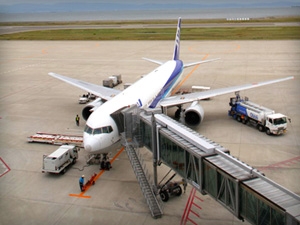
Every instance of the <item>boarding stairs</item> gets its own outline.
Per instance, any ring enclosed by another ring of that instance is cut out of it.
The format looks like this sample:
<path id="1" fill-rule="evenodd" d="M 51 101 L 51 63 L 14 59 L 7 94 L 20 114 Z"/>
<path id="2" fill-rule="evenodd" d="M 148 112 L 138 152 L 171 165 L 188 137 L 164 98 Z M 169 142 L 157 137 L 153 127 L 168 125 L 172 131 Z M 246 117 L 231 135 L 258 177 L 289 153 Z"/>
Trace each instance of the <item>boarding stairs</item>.
<path id="1" fill-rule="evenodd" d="M 36 134 L 32 135 L 27 138 L 28 142 L 33 143 L 31 142 L 44 143 L 56 145 L 71 144 L 72 144 L 79 147 L 82 147 L 83 143 L 83 136 L 78 135 L 62 134 L 45 133 L 41 132 L 37 132 Z"/>
<path id="2" fill-rule="evenodd" d="M 144 196 L 146 200 L 152 216 L 154 218 L 160 218 L 163 214 L 161 205 L 155 194 L 151 184 L 149 180 L 150 180 L 148 175 L 147 177 L 147 172 L 145 164 L 144 164 L 140 154 L 138 154 L 137 150 L 139 149 L 131 142 L 129 142 L 125 141 L 126 151 L 130 161 L 135 174 L 139 183 Z"/>

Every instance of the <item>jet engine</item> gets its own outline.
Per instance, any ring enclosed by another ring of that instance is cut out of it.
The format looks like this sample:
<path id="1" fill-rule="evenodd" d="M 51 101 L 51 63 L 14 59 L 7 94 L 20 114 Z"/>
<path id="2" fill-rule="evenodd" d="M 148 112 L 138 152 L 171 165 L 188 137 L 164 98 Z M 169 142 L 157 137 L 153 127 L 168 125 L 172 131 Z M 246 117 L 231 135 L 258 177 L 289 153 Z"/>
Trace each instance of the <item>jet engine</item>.
<path id="1" fill-rule="evenodd" d="M 198 101 L 194 101 L 185 111 L 184 113 L 185 117 L 184 116 L 185 123 L 189 126 L 195 126 L 199 125 L 202 121 L 204 117 L 204 111 L 201 105 L 197 103 L 199 102 Z"/>
<path id="2" fill-rule="evenodd" d="M 97 99 L 90 103 L 85 107 L 83 108 L 82 112 L 82 116 L 84 120 L 87 120 L 93 111 L 94 111 L 100 106 L 104 103 L 101 98 L 97 98 Z"/>

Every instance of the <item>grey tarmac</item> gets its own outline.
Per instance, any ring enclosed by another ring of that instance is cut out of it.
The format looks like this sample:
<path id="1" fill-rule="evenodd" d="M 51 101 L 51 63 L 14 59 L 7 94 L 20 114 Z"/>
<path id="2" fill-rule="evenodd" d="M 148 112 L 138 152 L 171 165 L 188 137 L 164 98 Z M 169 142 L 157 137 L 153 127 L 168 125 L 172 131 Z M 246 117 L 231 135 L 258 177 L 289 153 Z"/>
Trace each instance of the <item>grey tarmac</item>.
<path id="1" fill-rule="evenodd" d="M 123 83 L 132 83 L 154 69 L 156 65 L 142 60 L 142 56 L 163 61 L 172 58 L 173 41 L 0 41 L 0 169 L 0 212 L 1 224 L 96 224 L 179 224 L 187 203 L 192 187 L 188 185 L 186 194 L 170 199 L 164 206 L 164 216 L 158 220 L 152 218 L 125 152 L 121 153 L 114 162 L 111 170 L 103 173 L 96 182 L 85 194 L 88 198 L 73 197 L 69 194 L 80 194 L 78 179 L 83 174 L 88 178 L 94 173 L 99 173 L 99 165 L 86 165 L 87 155 L 84 150 L 80 150 L 78 162 L 63 175 L 43 174 L 41 170 L 43 154 L 49 154 L 59 147 L 52 145 L 27 143 L 27 137 L 39 131 L 43 132 L 82 135 L 85 123 L 82 119 L 78 128 L 75 123 L 76 114 L 81 115 L 82 105 L 78 104 L 79 97 L 84 91 L 48 76 L 48 71 L 99 84 L 110 75 L 122 74 Z M 202 59 L 221 58 L 221 60 L 201 65 L 197 68 L 190 68 L 185 71 L 187 79 L 181 88 L 187 89 L 194 85 L 208 86 L 214 88 L 294 76 L 293 80 L 241 92 L 241 96 L 248 96 L 250 100 L 289 116 L 292 122 L 288 126 L 288 132 L 282 136 L 269 136 L 253 128 L 237 122 L 227 115 L 229 99 L 235 93 L 216 97 L 201 103 L 205 111 L 205 119 L 196 131 L 229 149 L 232 155 L 265 173 L 267 177 L 299 195 L 300 191 L 300 97 L 300 41 L 236 41 L 181 41 L 181 58 L 185 63 L 197 61 Z M 192 218 L 198 224 L 249 224 L 241 222 L 212 198 L 196 193 L 201 200 L 197 204 L 202 208 L 195 211 L 201 216 Z M 147 149 L 141 149 L 149 171 L 152 175 L 152 155 Z M 160 166 L 158 174 L 160 180 L 167 172 L 168 167 Z M 112 152 L 111 158 L 116 154 L 117 150 Z M 115 88 L 123 89 L 123 84 Z M 176 176 L 175 180 L 182 179 Z"/>

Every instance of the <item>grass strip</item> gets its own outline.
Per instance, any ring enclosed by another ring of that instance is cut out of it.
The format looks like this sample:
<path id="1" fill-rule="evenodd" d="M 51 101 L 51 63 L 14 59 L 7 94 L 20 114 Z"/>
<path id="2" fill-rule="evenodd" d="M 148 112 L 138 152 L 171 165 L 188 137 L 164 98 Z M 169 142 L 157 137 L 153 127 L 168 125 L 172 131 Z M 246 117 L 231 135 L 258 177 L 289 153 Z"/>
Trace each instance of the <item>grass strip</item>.
<path id="1" fill-rule="evenodd" d="M 0 26 L 38 26 L 61 25 L 132 25 L 137 24 L 141 25 L 141 24 L 145 25 L 154 24 L 177 24 L 177 18 L 173 19 L 159 20 L 119 20 L 114 20 L 108 21 L 110 20 L 96 21 L 44 21 L 38 22 L 34 21 L 34 22 L 0 22 Z M 184 19 L 184 24 L 200 24 L 219 23 L 223 24 L 230 23 L 238 24 L 257 23 L 262 23 L 295 22 L 300 22 L 300 16 L 289 16 L 285 17 L 271 17 L 257 18 L 253 18 L 247 21 L 245 20 L 228 21 L 225 19 Z"/>
<path id="2" fill-rule="evenodd" d="M 0 40 L 174 40 L 174 28 L 142 28 L 140 29 L 80 29 L 46 30 L 17 33 L 0 35 Z M 184 40 L 293 40 L 300 39 L 300 29 L 296 26 L 287 26 L 277 27 L 271 26 L 273 27 L 229 27 L 195 28 L 187 28 L 181 30 L 181 39 Z"/>

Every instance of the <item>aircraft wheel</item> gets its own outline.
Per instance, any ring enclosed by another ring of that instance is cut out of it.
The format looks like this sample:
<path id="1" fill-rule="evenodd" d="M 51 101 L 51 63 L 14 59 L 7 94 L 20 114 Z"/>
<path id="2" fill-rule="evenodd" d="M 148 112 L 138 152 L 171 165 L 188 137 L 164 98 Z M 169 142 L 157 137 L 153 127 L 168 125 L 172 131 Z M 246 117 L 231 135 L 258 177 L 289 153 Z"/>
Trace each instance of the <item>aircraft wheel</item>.
<path id="1" fill-rule="evenodd" d="M 162 200 L 162 201 L 167 202 L 169 199 L 169 195 L 167 191 L 166 190 L 161 192 L 160 191 L 160 196 Z"/>
<path id="2" fill-rule="evenodd" d="M 100 165 L 100 169 L 103 170 L 105 169 L 105 162 L 103 161 L 101 161 Z"/>
<path id="3" fill-rule="evenodd" d="M 180 119 L 180 115 L 181 111 L 180 109 L 177 109 L 175 113 L 175 119 Z"/>
<path id="4" fill-rule="evenodd" d="M 106 162 L 106 170 L 110 170 L 111 166 L 111 164 L 108 160 L 108 162 Z"/>

